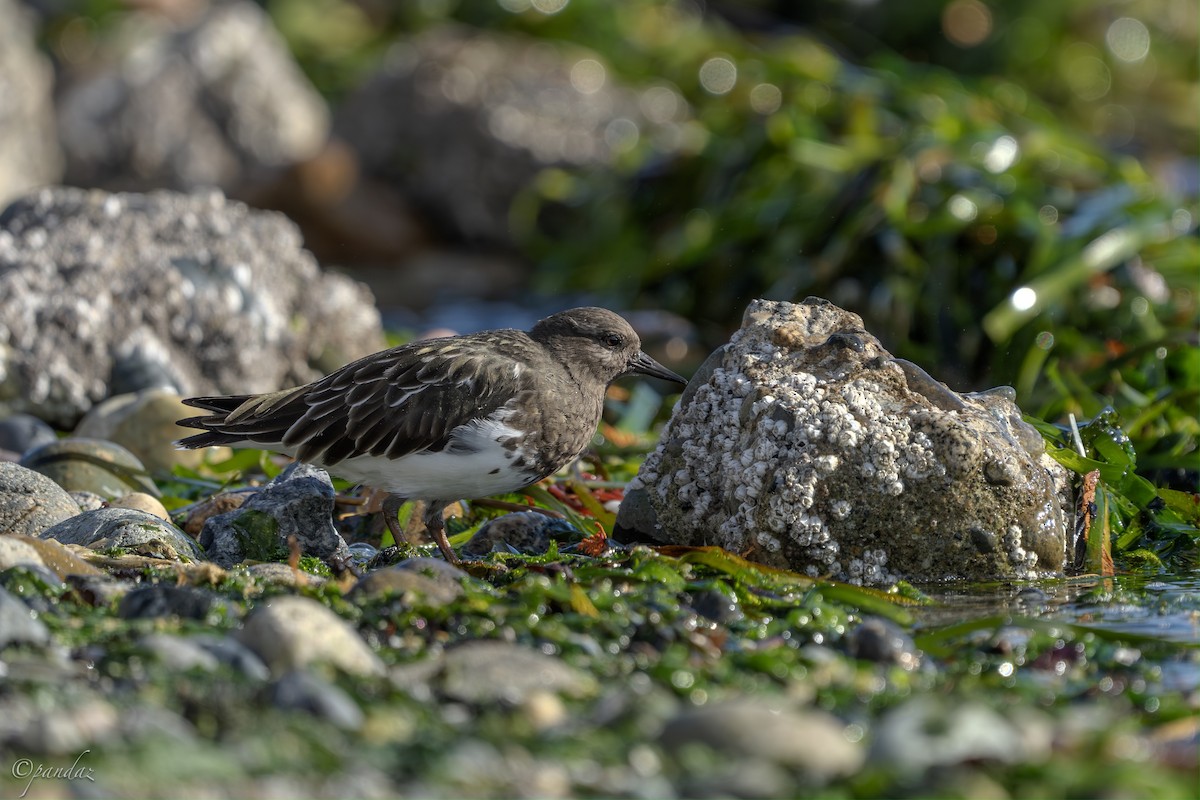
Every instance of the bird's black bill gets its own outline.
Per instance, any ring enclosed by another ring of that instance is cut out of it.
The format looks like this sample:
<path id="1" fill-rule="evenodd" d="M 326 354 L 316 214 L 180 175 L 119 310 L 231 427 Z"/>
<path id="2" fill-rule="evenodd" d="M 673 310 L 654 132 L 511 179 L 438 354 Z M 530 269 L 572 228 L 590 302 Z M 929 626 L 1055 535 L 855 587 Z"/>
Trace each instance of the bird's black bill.
<path id="1" fill-rule="evenodd" d="M 631 362 L 625 374 L 641 374 L 686 385 L 687 381 L 677 374 L 663 366 L 640 350 Z"/>

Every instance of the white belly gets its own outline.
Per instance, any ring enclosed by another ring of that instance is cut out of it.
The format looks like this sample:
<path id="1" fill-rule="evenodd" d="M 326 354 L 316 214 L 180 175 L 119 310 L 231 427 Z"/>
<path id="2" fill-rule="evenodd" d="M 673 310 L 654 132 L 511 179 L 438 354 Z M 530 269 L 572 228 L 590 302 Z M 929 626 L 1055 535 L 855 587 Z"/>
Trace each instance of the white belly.
<path id="1" fill-rule="evenodd" d="M 473 453 L 423 452 L 393 460 L 374 456 L 363 456 L 347 459 L 328 469 L 332 474 L 410 498 L 453 500 L 479 498 L 513 491 L 528 485 L 535 476 L 512 469 L 506 452 L 497 442 L 490 447 Z"/>
<path id="2" fill-rule="evenodd" d="M 487 419 L 463 425 L 454 431 L 449 446 L 438 452 L 423 451 L 394 459 L 369 455 L 348 458 L 326 469 L 332 474 L 412 499 L 456 500 L 481 498 L 522 488 L 541 477 L 511 466 L 519 455 L 499 442 L 520 437 L 520 433 L 505 423 L 511 412 L 502 409 Z"/>

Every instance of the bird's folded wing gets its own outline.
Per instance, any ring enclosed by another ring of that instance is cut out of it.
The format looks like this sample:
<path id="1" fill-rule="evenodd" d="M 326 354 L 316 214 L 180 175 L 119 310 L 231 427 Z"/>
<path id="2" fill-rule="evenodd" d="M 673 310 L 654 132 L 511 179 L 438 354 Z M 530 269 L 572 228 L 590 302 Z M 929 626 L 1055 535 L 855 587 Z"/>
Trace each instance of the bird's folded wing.
<path id="1" fill-rule="evenodd" d="M 433 340 L 428 345 L 399 348 L 355 363 L 317 382 L 269 412 L 275 419 L 271 432 L 298 457 L 331 466 L 347 458 L 363 455 L 394 458 L 425 450 L 439 451 L 446 447 L 453 431 L 461 426 L 489 416 L 525 387 L 524 372 L 515 360 L 461 345 L 451 340 Z"/>

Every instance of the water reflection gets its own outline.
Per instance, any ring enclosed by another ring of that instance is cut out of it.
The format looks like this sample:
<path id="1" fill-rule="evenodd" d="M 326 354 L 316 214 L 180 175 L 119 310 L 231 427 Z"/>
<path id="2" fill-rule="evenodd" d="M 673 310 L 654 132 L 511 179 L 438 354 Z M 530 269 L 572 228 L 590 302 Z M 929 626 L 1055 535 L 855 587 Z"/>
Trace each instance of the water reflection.
<path id="1" fill-rule="evenodd" d="M 1020 584 L 926 585 L 917 587 L 935 601 L 933 605 L 916 609 L 917 631 L 1003 614 L 1019 617 L 1030 617 L 1134 634 L 1166 642 L 1200 645 L 1200 570 L 1168 577 L 1131 575 L 1107 578 L 1087 577 Z M 1200 680 L 1200 666 L 1193 665 L 1194 680 Z"/>

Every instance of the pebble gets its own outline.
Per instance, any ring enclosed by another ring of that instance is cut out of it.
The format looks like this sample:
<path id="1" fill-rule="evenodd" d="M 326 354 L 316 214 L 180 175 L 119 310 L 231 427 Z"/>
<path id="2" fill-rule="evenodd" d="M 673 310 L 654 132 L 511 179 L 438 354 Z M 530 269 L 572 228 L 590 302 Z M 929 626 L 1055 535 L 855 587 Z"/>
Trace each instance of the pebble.
<path id="1" fill-rule="evenodd" d="M 170 475 L 174 466 L 178 465 L 193 468 L 200 466 L 205 456 L 204 450 L 180 450 L 173 443 L 188 432 L 175 424 L 177 420 L 194 415 L 195 410 L 185 405 L 178 394 L 166 388 L 153 388 L 140 391 L 111 396 L 88 411 L 75 429 L 74 436 L 111 441 L 126 448 L 139 459 L 151 474 Z"/>
<path id="2" fill-rule="evenodd" d="M 257 681 L 266 681 L 270 675 L 267 667 L 252 651 L 231 637 L 206 634 L 183 636 L 160 633 L 150 633 L 138 640 L 137 647 L 151 654 L 170 669 L 181 671 L 197 668 L 206 671 L 215 670 L 222 666 L 231 667 L 245 676 Z"/>
<path id="3" fill-rule="evenodd" d="M 238 509 L 249 497 L 253 495 L 254 491 L 239 490 L 217 494 L 205 500 L 193 504 L 187 508 L 186 515 L 182 528 L 189 536 L 198 539 L 205 523 L 211 517 Z"/>
<path id="4" fill-rule="evenodd" d="M 132 581 L 116 579 L 106 574 L 98 575 L 71 575 L 66 578 L 68 583 L 81 601 L 93 607 L 108 607 L 119 601 L 137 585 Z"/>
<path id="5" fill-rule="evenodd" d="M 164 585 L 156 584 L 135 589 L 125 594 L 120 601 L 117 610 L 118 616 L 124 619 L 143 619 L 175 616 L 186 619 L 202 620 L 224 603 L 218 596 L 211 592 L 193 587 Z"/>
<path id="6" fill-rule="evenodd" d="M 879 617 L 867 617 L 849 634 L 847 647 L 849 654 L 854 658 L 881 663 L 896 664 L 909 671 L 919 668 L 921 661 L 921 653 L 909 635 L 893 622 Z"/>
<path id="7" fill-rule="evenodd" d="M 36 536 L 54 525 L 80 513 L 78 505 L 65 490 L 51 479 L 33 470 L 8 462 L 0 462 L 0 535 L 22 534 Z"/>
<path id="8" fill-rule="evenodd" d="M 740 621 L 744 616 L 736 596 L 731 593 L 717 589 L 710 588 L 698 591 L 693 594 L 690 605 L 697 614 L 711 621 L 722 625 Z"/>
<path id="9" fill-rule="evenodd" d="M 109 507 L 131 509 L 141 511 L 152 515 L 167 522 L 171 522 L 171 517 L 162 502 L 151 495 L 141 492 L 132 492 L 109 503 Z"/>
<path id="10" fill-rule="evenodd" d="M 524 646 L 496 640 L 474 640 L 448 649 L 443 656 L 441 688 L 445 695 L 459 701 L 478 704 L 501 702 L 518 706 L 536 692 L 554 692 L 576 697 L 591 695 L 599 689 L 598 684 L 592 676 L 571 666 L 561 659 Z"/>
<path id="11" fill-rule="evenodd" d="M 450 570 L 424 568 L 411 559 L 396 566 L 372 571 L 361 578 L 348 595 L 353 601 L 373 600 L 394 595 L 406 606 L 421 604 L 438 606 L 448 604 L 464 595 L 461 579 L 468 577 L 466 573 L 443 561 L 432 559 L 423 560 L 445 565 Z"/>
<path id="12" fill-rule="evenodd" d="M 43 755 L 76 756 L 92 746 L 111 739 L 119 727 L 121 717 L 114 706 L 101 698 L 89 698 L 66 707 L 43 707 L 20 703 L 9 705 L 0 714 L 11 725 L 15 722 L 18 728 L 8 742 L 14 749 Z"/>
<path id="13" fill-rule="evenodd" d="M 479 558 L 494 551 L 539 554 L 547 552 L 552 539 L 580 538 L 581 534 L 574 526 L 564 520 L 533 511 L 507 514 L 489 521 L 480 527 L 462 549 L 463 557 Z"/>
<path id="14" fill-rule="evenodd" d="M 349 624 L 317 601 L 302 596 L 280 596 L 271 598 L 253 610 L 236 636 L 237 640 L 255 652 L 276 675 L 317 663 L 327 663 L 350 674 L 375 676 L 385 674 L 383 663 Z"/>
<path id="15" fill-rule="evenodd" d="M 309 573 L 281 562 L 268 562 L 270 563 L 255 564 L 245 567 L 246 573 L 257 582 L 268 585 L 291 587 L 304 586 L 312 586 L 317 587 L 323 585 L 326 581 L 325 577 Z"/>
<path id="16" fill-rule="evenodd" d="M 73 437 L 54 441 L 33 449 L 22 456 L 21 465 L 46 475 L 68 491 L 91 491 L 110 501 L 133 491 L 142 491 L 158 497 L 160 493 L 140 460 L 127 449 L 115 443 L 97 439 Z"/>
<path id="17" fill-rule="evenodd" d="M 852 774 L 864 763 L 864 749 L 845 735 L 846 725 L 826 712 L 794 709 L 768 700 L 746 698 L 714 703 L 682 711 L 666 722 L 659 739 L 667 749 L 676 751 L 694 744 L 706 745 L 724 758 L 741 759 L 759 759 L 798 771 L 811 781 L 823 784 L 836 777 Z"/>
<path id="18" fill-rule="evenodd" d="M 45 569 L 45 565 L 36 549 L 28 543 L 14 536 L 0 536 L 0 571 L 16 566 L 27 566 Z"/>
<path id="19" fill-rule="evenodd" d="M 885 713 L 876 725 L 870 753 L 871 760 L 905 771 L 919 773 L 931 768 L 981 761 L 1016 763 L 1025 759 L 1026 753 L 1022 732 L 1010 721 L 992 709 L 979 703 L 967 702 L 950 703 L 930 696 L 919 696 Z"/>
<path id="20" fill-rule="evenodd" d="M 0 586 L 22 599 L 30 608 L 39 613 L 49 612 L 53 606 L 53 600 L 65 587 L 65 582 L 47 568 L 27 565 L 20 565 L 0 571 Z"/>
<path id="21" fill-rule="evenodd" d="M 39 620 L 36 613 L 27 604 L 4 589 L 0 587 L 0 649 L 12 644 L 46 645 L 50 640 L 49 632 L 44 623 Z"/>
<path id="22" fill-rule="evenodd" d="M 0 419 L 0 450 L 6 450 L 20 455 L 35 447 L 57 440 L 57 436 L 53 428 L 39 418 L 29 414 L 17 413 Z"/>
<path id="23" fill-rule="evenodd" d="M 62 522 L 43 532 L 42 539 L 52 539 L 61 543 L 83 545 L 95 549 L 119 548 L 152 557 L 172 560 L 203 561 L 205 555 L 193 540 L 173 525 L 151 514 L 134 509 L 110 507 L 85 512 Z"/>
<path id="24" fill-rule="evenodd" d="M 78 490 L 69 493 L 79 506 L 80 510 L 84 512 L 106 507 L 110 501 L 100 495 L 90 491 Z"/>
<path id="25" fill-rule="evenodd" d="M 24 542 L 36 550 L 43 563 L 61 578 L 66 579 L 70 576 L 106 576 L 106 573 L 86 561 L 70 549 L 54 540 L 37 538 L 32 536 L 11 537 Z"/>
<path id="26" fill-rule="evenodd" d="M 365 715 L 349 694 L 335 685 L 305 670 L 289 670 L 279 677 L 267 690 L 267 696 L 274 707 L 286 710 L 303 711 L 326 721 L 343 730 L 357 731 L 363 726 Z"/>

